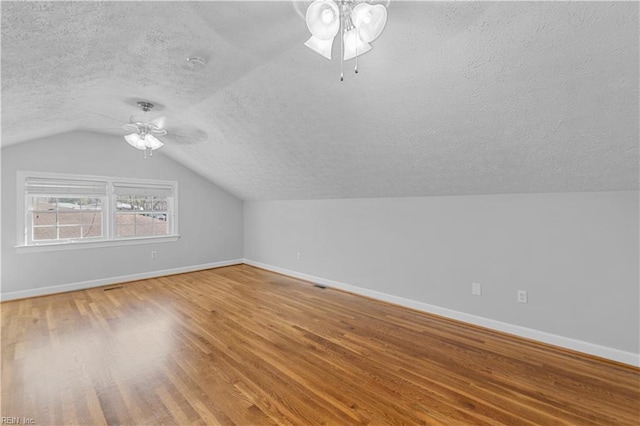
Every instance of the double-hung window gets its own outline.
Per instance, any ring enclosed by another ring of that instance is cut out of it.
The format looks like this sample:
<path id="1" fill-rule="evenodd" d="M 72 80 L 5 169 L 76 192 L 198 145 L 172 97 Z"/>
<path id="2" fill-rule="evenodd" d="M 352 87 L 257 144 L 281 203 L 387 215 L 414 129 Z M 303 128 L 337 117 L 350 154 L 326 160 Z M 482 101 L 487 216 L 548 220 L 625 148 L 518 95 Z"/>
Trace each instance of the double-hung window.
<path id="1" fill-rule="evenodd" d="M 165 185 L 146 185 L 117 182 L 113 184 L 116 205 L 115 212 L 115 238 L 123 238 L 167 235 L 171 233 L 173 193 L 172 187 Z"/>
<path id="2" fill-rule="evenodd" d="M 77 240 L 95 240 L 103 239 L 106 231 L 104 209 L 107 203 L 107 182 L 103 181 L 63 179 L 52 179 L 29 177 L 25 181 L 26 209 L 26 221 L 28 225 L 25 229 L 25 243 L 28 245 L 41 243 L 66 242 Z"/>
<path id="3" fill-rule="evenodd" d="M 18 172 L 18 247 L 48 247 L 52 249 L 59 247 L 114 244 L 134 244 L 177 239 L 177 182 L 90 176 L 77 176 L 30 172 Z"/>

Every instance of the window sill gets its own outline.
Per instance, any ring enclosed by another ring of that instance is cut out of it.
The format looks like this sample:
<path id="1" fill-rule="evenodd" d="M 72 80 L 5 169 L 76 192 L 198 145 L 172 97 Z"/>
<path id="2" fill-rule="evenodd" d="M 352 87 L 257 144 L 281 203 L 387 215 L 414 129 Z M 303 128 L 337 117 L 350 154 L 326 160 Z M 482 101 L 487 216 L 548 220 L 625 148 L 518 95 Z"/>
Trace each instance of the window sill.
<path id="1" fill-rule="evenodd" d="M 55 243 L 31 245 L 21 245 L 15 246 L 17 254 L 28 253 L 58 251 L 79 249 L 100 248 L 133 245 L 172 242 L 179 241 L 180 235 L 171 235 L 169 236 L 144 237 L 125 239 L 90 241 L 78 241 L 59 243 Z"/>

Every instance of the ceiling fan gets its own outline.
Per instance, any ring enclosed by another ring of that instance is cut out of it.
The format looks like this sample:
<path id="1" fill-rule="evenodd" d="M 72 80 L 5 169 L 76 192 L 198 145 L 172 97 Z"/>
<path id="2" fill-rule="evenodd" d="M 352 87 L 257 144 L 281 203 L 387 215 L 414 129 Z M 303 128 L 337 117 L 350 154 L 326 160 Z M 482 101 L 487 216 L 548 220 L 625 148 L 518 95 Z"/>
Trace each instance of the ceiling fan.
<path id="1" fill-rule="evenodd" d="M 154 117 L 149 113 L 153 109 L 158 109 L 163 111 L 167 109 L 164 105 L 129 98 L 123 101 L 128 105 L 136 105 L 144 114 L 132 115 L 124 125 L 123 120 L 97 111 L 91 111 L 92 115 L 114 122 L 114 125 L 106 127 L 88 126 L 89 129 L 96 131 L 104 131 L 110 134 L 117 134 L 125 139 L 132 147 L 144 151 L 145 159 L 151 156 L 154 151 L 164 146 L 165 142 L 171 145 L 179 145 L 183 146 L 204 143 L 208 138 L 208 133 L 203 129 L 177 117 L 164 115 Z M 189 121 L 197 120 L 190 112 Z M 122 129 L 126 130 L 126 135 L 122 135 Z"/>
<path id="2" fill-rule="evenodd" d="M 125 140 L 133 147 L 145 151 L 145 158 L 153 156 L 153 151 L 162 147 L 165 144 L 156 137 L 167 135 L 167 130 L 163 128 L 164 124 L 164 117 L 160 117 L 154 120 L 149 120 L 147 114 L 154 106 L 151 102 L 141 101 L 136 104 L 144 113 L 144 116 L 131 116 L 129 122 L 123 125 L 124 130 L 133 132 L 124 136 Z"/>

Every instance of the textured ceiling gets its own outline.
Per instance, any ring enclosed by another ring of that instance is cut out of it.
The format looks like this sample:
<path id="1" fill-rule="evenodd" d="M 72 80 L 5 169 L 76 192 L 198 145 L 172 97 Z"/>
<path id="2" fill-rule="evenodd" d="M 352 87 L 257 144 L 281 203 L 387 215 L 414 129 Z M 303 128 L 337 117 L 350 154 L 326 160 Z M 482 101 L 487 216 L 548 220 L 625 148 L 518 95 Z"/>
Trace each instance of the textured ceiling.
<path id="1" fill-rule="evenodd" d="M 2 146 L 58 133 L 82 129 L 122 136 L 121 123 L 137 112 L 135 101 L 146 100 L 159 104 L 151 115 L 167 115 L 165 147 L 160 151 L 244 199 L 297 199 L 638 189 L 639 131 L 639 3 L 577 2 L 389 2 L 389 23 L 371 51 L 359 59 L 360 74 L 353 74 L 353 60 L 345 65 L 345 82 L 339 82 L 340 60 L 328 61 L 303 46 L 309 34 L 299 12 L 309 3 L 275 2 L 2 2 Z M 207 66 L 199 71 L 185 67 L 186 57 L 195 55 L 207 58 Z"/>

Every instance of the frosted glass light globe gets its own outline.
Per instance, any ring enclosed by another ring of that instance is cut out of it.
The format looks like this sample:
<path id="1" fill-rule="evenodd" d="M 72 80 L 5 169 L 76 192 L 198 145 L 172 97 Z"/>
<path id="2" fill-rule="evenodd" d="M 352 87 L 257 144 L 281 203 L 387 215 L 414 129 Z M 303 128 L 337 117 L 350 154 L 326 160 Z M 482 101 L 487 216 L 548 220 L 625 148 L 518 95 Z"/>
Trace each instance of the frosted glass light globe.
<path id="1" fill-rule="evenodd" d="M 332 10 L 330 9 L 324 9 L 322 13 L 322 18 L 321 18 L 324 24 L 330 24 L 334 19 L 334 14 Z"/>

